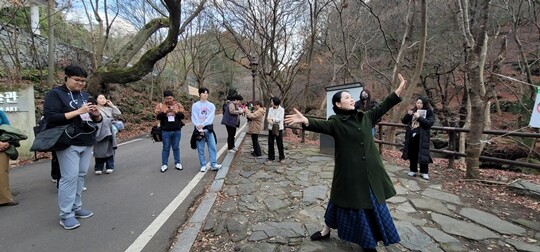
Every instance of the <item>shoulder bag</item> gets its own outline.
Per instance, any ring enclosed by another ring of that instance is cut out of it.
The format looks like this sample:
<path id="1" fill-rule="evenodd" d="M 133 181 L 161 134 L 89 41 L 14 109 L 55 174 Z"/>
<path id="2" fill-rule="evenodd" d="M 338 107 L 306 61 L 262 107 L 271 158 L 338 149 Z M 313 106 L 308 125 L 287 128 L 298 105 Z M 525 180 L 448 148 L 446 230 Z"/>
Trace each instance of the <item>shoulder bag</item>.
<path id="1" fill-rule="evenodd" d="M 36 134 L 34 141 L 29 151 L 36 151 L 45 152 L 62 150 L 67 148 L 70 145 L 62 142 L 64 141 L 59 141 L 61 137 L 65 132 L 70 125 L 69 124 L 46 129 L 41 131 Z"/>
<path id="2" fill-rule="evenodd" d="M 162 142 L 162 130 L 160 126 L 160 122 L 158 119 L 157 125 L 156 125 L 151 128 L 150 135 L 154 142 Z M 159 106 L 161 112 L 162 107 L 162 103 L 159 103 Z"/>
<path id="3" fill-rule="evenodd" d="M 111 118 L 108 114 L 101 110 L 100 109 L 101 114 L 106 116 L 111 119 L 111 125 L 112 129 L 111 129 L 115 134 L 120 131 L 124 130 L 125 127 L 123 121 L 119 120 L 114 119 L 116 118 Z"/>
<path id="4" fill-rule="evenodd" d="M 153 126 L 150 133 L 152 138 L 154 142 L 162 142 L 162 130 L 159 124 L 154 126 Z"/>

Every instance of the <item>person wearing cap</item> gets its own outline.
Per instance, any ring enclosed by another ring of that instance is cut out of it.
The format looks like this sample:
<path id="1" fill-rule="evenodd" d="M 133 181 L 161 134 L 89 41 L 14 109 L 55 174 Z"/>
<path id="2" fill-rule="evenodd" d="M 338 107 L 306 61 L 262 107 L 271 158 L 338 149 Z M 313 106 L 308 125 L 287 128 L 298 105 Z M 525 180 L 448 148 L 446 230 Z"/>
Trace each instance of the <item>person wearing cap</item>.
<path id="1" fill-rule="evenodd" d="M 244 100 L 242 96 L 237 94 L 232 97 L 230 101 L 229 100 L 224 108 L 223 116 L 221 123 L 226 126 L 228 136 L 227 139 L 228 150 L 230 153 L 234 153 L 238 150 L 235 147 L 235 142 L 236 128 L 239 127 L 240 119 L 239 115 L 243 115 L 244 111 L 240 106 L 241 101 Z"/>
<path id="2" fill-rule="evenodd" d="M 184 107 L 178 102 L 174 100 L 174 95 L 172 91 L 166 90 L 164 93 L 164 101 L 156 105 L 155 110 L 156 117 L 162 130 L 162 164 L 160 170 L 161 172 L 165 172 L 168 168 L 168 161 L 171 148 L 173 153 L 175 167 L 178 171 L 183 169 L 181 162 L 179 142 L 181 138 L 181 129 L 183 125 L 182 119 L 184 119 Z"/>

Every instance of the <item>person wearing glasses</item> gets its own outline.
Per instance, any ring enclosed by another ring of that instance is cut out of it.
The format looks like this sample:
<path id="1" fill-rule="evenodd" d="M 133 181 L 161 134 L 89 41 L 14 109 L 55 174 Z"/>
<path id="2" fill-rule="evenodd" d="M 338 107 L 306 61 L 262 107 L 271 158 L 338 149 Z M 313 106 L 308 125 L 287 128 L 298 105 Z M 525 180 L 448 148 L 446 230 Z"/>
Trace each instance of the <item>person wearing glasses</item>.
<path id="1" fill-rule="evenodd" d="M 58 203 L 60 210 L 60 225 L 69 230 L 77 228 L 80 224 L 77 218 L 88 218 L 94 215 L 92 211 L 82 208 L 82 193 L 86 176 L 92 156 L 92 148 L 96 141 L 97 124 L 103 120 L 102 115 L 96 107 L 95 102 L 89 102 L 90 95 L 84 91 L 88 74 L 84 69 L 76 65 L 70 65 L 65 68 L 65 83 L 48 92 L 44 101 L 44 117 L 47 123 L 47 128 L 69 125 L 57 144 L 62 144 L 56 152 L 61 175 L 58 185 Z"/>

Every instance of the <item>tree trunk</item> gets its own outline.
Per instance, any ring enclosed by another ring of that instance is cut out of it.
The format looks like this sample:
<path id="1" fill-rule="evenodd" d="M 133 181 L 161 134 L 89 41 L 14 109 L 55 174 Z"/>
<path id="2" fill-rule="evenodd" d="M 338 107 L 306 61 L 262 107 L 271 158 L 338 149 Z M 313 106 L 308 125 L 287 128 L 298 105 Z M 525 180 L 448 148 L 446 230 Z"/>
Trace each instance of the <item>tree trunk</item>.
<path id="1" fill-rule="evenodd" d="M 54 86 L 56 84 L 54 79 L 55 73 L 55 63 L 54 40 L 54 27 L 53 18 L 52 16 L 55 3 L 55 1 L 53 1 L 49 0 L 48 3 L 47 8 L 48 30 L 48 68 L 47 81 L 50 86 Z"/>
<path id="2" fill-rule="evenodd" d="M 489 15 L 489 6 L 490 0 L 481 0 L 476 4 L 477 9 L 473 11 L 480 15 L 474 25 L 470 26 L 470 30 L 465 31 L 467 40 L 465 44 L 466 46 L 465 50 L 469 51 L 465 67 L 468 74 L 469 84 L 469 96 L 471 104 L 471 123 L 470 132 L 467 138 L 466 161 L 467 170 L 466 171 L 466 178 L 479 178 L 479 159 L 482 149 L 482 141 L 484 127 L 486 116 L 486 107 L 489 103 L 485 100 L 486 94 L 483 73 L 486 54 L 487 38 L 487 22 Z M 470 12 L 467 0 L 463 0 L 463 13 L 467 15 Z M 469 18 L 462 19 L 468 24 Z M 471 41 L 471 36 L 467 36 L 469 34 L 473 36 Z"/>
<path id="3" fill-rule="evenodd" d="M 415 12 L 415 6 L 414 1 L 409 1 L 409 7 L 407 11 L 406 24 L 406 29 L 403 35 L 402 41 L 396 60 L 393 71 L 393 86 L 396 86 L 397 76 L 400 70 L 407 46 L 411 39 L 411 35 L 414 27 L 413 16 Z M 417 82 L 413 79 L 409 79 L 408 82 L 407 88 L 404 95 L 401 97 L 404 101 L 396 106 L 390 112 L 390 122 L 399 122 L 403 114 L 409 105 L 409 101 L 416 87 Z M 418 61 L 423 62 L 425 50 L 425 45 L 427 37 L 427 17 L 425 11 L 427 11 L 427 7 L 422 5 L 422 45 L 420 45 Z M 395 137 L 397 128 L 393 127 L 388 127 L 385 132 L 385 141 L 390 142 L 395 142 Z M 417 73 L 418 66 L 421 70 L 422 66 L 417 65 L 414 73 Z M 425 0 L 421 3 L 425 5 Z"/>

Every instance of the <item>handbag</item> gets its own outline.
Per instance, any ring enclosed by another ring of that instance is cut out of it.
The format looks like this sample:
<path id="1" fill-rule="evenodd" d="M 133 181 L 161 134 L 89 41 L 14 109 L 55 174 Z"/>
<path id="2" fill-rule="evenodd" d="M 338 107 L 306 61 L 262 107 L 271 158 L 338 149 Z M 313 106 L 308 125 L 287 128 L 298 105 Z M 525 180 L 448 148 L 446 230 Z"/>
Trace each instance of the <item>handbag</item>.
<path id="1" fill-rule="evenodd" d="M 160 126 L 161 125 L 156 125 L 154 126 L 153 126 L 150 133 L 152 138 L 154 142 L 162 142 L 162 130 Z"/>
<path id="2" fill-rule="evenodd" d="M 274 122 L 272 126 L 272 135 L 277 136 L 279 136 L 279 126 L 280 126 L 278 122 Z"/>
<path id="3" fill-rule="evenodd" d="M 123 122 L 120 120 L 116 120 L 112 121 L 112 126 L 115 127 L 117 132 L 120 131 L 124 130 L 125 127 Z"/>
<path id="4" fill-rule="evenodd" d="M 63 141 L 59 141 L 62 135 L 64 135 L 66 130 L 70 125 L 63 125 L 43 130 L 37 133 L 32 145 L 29 151 L 38 151 L 43 152 L 56 151 L 65 149 L 70 146 Z"/>

